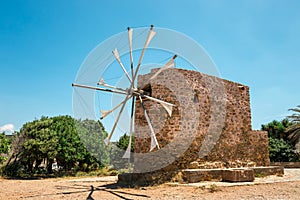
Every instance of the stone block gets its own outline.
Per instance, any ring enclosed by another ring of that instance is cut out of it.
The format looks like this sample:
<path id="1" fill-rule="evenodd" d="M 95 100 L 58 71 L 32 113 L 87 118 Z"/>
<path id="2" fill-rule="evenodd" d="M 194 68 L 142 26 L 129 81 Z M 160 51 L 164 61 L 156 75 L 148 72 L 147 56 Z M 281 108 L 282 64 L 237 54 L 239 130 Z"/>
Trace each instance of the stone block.
<path id="1" fill-rule="evenodd" d="M 183 181 L 190 183 L 192 183 L 204 181 L 221 181 L 222 179 L 222 169 L 185 169 L 187 170 L 182 170 L 182 175 Z"/>
<path id="2" fill-rule="evenodd" d="M 270 164 L 273 166 L 281 166 L 285 168 L 300 168 L 300 162 L 274 162 Z"/>
<path id="3" fill-rule="evenodd" d="M 250 182 L 254 181 L 254 170 L 249 168 L 242 169 L 240 168 L 238 169 L 227 169 L 223 170 L 222 175 L 222 179 L 223 181 L 234 182 Z"/>
<path id="4" fill-rule="evenodd" d="M 269 166 L 265 167 L 261 166 L 263 167 L 256 167 L 250 168 L 254 170 L 255 177 L 256 176 L 258 177 L 262 176 L 279 175 L 283 175 L 284 173 L 284 167 L 282 166 Z"/>

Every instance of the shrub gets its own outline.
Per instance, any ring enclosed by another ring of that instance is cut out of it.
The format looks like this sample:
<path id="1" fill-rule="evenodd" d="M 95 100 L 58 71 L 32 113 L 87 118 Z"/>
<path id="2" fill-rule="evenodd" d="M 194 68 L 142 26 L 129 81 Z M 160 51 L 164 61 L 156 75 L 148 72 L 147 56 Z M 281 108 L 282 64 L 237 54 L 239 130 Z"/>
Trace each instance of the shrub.
<path id="1" fill-rule="evenodd" d="M 294 162 L 298 160 L 298 154 L 297 154 L 295 149 L 291 144 L 286 141 L 282 140 L 284 139 L 269 138 L 269 149 L 270 161 L 273 162 Z"/>

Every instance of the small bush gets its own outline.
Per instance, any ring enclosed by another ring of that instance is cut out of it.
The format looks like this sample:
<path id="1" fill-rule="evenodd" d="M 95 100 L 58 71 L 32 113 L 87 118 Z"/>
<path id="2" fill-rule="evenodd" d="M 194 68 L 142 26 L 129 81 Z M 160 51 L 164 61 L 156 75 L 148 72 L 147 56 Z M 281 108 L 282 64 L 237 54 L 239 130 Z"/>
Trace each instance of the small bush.
<path id="1" fill-rule="evenodd" d="M 273 162 L 294 162 L 298 161 L 298 155 L 296 152 L 295 148 L 290 144 L 282 139 L 269 138 L 269 149 L 270 161 Z"/>
<path id="2" fill-rule="evenodd" d="M 218 185 L 213 184 L 211 186 L 210 184 L 209 191 L 212 193 L 219 191 L 218 187 L 216 186 Z"/>
<path id="3" fill-rule="evenodd" d="M 19 162 L 14 162 L 12 163 L 11 163 L 3 167 L 2 168 L 2 176 L 10 177 L 27 178 L 31 176 L 30 173 L 29 173 L 24 169 L 23 165 Z"/>

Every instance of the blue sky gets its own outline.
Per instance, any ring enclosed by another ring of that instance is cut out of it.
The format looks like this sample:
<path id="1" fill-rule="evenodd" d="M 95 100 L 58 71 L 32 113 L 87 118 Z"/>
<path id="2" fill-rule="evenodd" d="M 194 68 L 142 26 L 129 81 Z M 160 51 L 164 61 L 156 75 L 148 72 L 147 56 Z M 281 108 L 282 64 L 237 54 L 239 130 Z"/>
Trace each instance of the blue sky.
<path id="1" fill-rule="evenodd" d="M 216 64 L 223 78 L 250 86 L 253 129 L 259 129 L 261 124 L 266 123 L 274 119 L 280 119 L 289 114 L 288 109 L 300 104 L 300 95 L 297 82 L 300 72 L 300 11 L 300 5 L 299 1 L 256 0 L 230 1 L 213 0 L 209 1 L 162 1 L 158 0 L 144 1 L 133 0 L 121 1 L 72 0 L 66 1 L 25 0 L 5 1 L 1 0 L 0 5 L 0 127 L 12 124 L 17 131 L 24 123 L 42 116 L 72 115 L 72 91 L 71 83 L 75 80 L 77 71 L 84 59 L 94 47 L 112 35 L 125 30 L 129 26 L 147 26 L 151 24 L 176 30 L 190 36 L 206 49 Z"/>

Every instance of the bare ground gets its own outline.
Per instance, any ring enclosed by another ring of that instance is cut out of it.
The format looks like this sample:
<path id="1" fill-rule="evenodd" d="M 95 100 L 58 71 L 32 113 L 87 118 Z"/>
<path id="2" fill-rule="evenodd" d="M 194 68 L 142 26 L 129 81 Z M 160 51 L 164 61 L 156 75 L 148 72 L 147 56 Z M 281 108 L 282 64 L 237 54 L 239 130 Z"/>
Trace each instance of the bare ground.
<path id="1" fill-rule="evenodd" d="M 166 184 L 158 186 L 137 188 L 121 188 L 116 185 L 116 177 L 98 177 L 94 178 L 61 178 L 53 179 L 31 180 L 16 180 L 0 179 L 0 199 L 73 199 L 87 199 L 93 186 L 94 190 L 90 197 L 96 200 L 109 199 L 220 199 L 225 200 L 230 199 L 287 199 L 300 200 L 300 180 L 291 180 L 287 182 L 282 182 L 268 183 L 264 182 L 253 185 L 249 185 L 246 183 L 240 186 L 231 186 L 217 185 L 213 183 L 208 183 L 204 186 L 194 186 L 174 185 Z"/>

